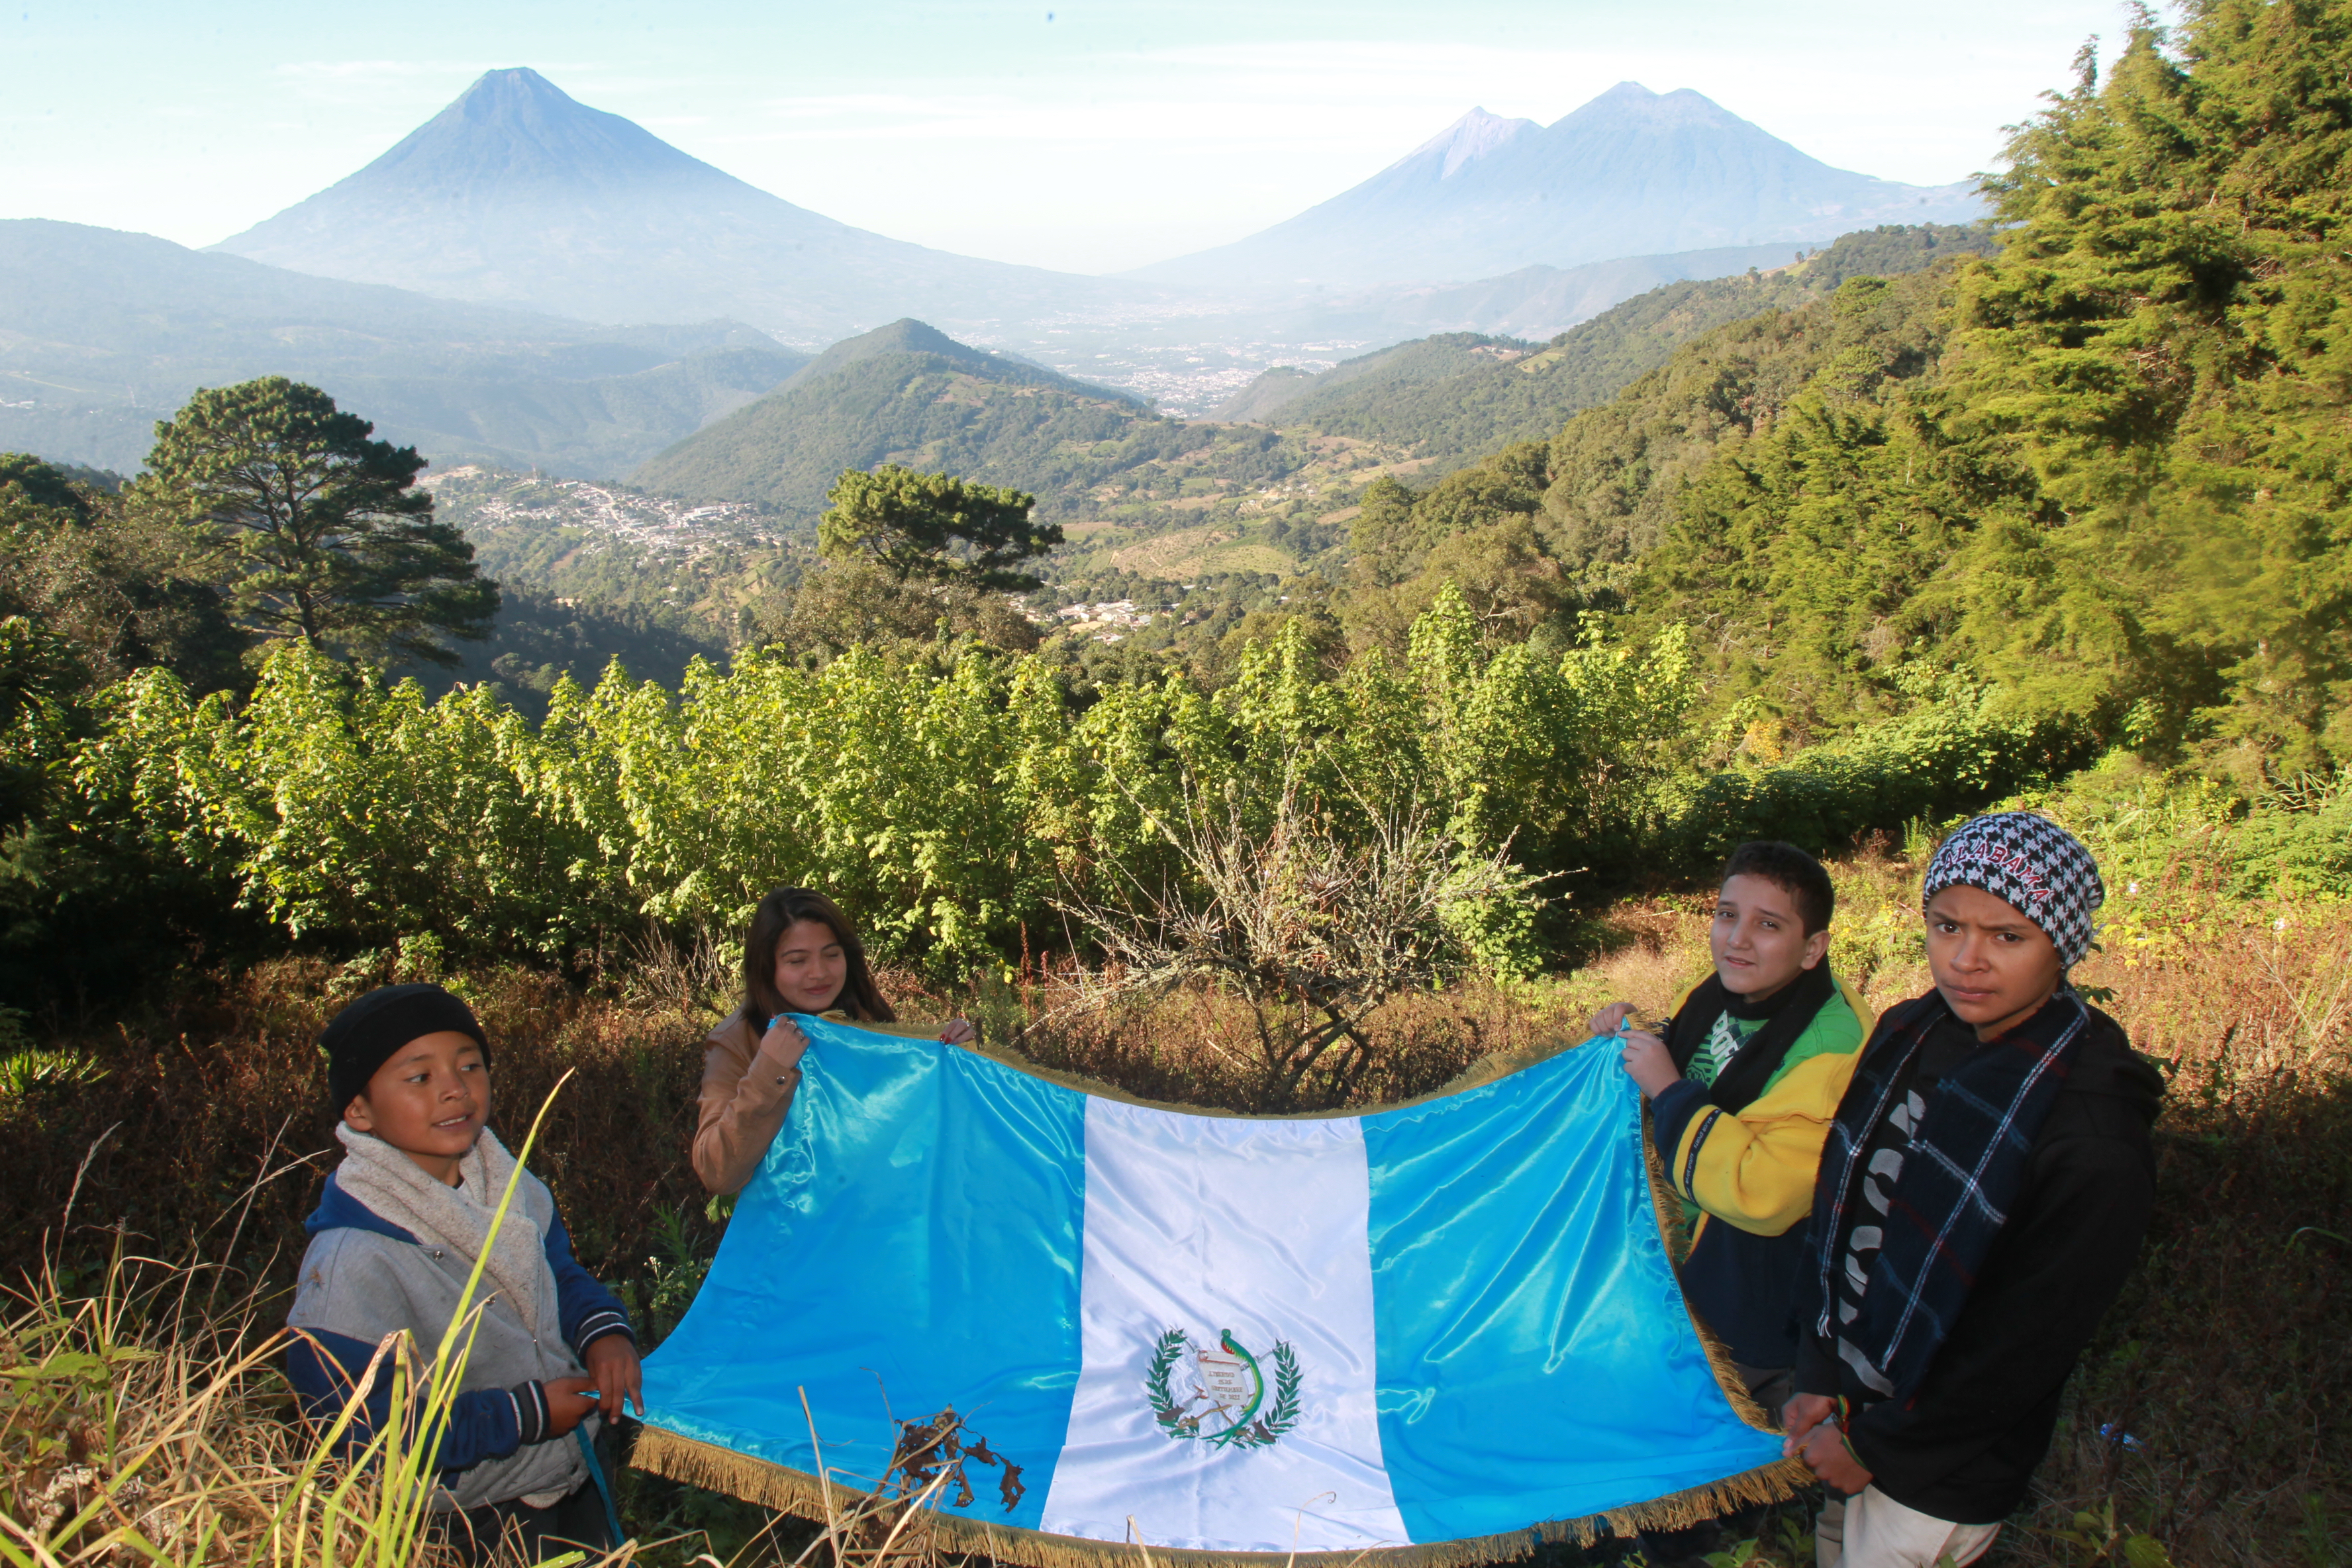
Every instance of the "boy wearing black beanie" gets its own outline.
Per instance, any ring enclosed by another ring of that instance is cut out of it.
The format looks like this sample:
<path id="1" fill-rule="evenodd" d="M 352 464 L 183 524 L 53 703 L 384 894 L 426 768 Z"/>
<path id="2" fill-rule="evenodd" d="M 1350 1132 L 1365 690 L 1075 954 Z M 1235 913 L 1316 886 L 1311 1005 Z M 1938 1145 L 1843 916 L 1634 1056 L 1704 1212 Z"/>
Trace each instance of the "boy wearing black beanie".
<path id="1" fill-rule="evenodd" d="M 563 1543 L 606 1551 L 622 1540 L 596 1439 L 629 1396 L 642 1402 L 635 1334 L 619 1302 L 576 1262 L 551 1196 L 489 1131 L 489 1049 L 478 1022 L 463 1001 L 436 984 L 382 987 L 354 1001 L 330 1023 L 320 1040 L 345 1154 L 306 1226 L 310 1236 L 288 1323 L 299 1334 L 288 1370 L 308 1415 L 323 1427 L 340 1416 L 385 1336 L 404 1331 L 426 1355 L 464 1312 L 481 1308 L 457 1395 L 438 1438 L 433 1505 L 451 1542 L 467 1561 L 483 1561 L 508 1537 L 534 1561 Z M 356 1455 L 389 1416 L 392 1377 L 381 1373 L 343 1442 Z M 483 1278 L 470 1300 L 465 1289 L 478 1259 Z"/>

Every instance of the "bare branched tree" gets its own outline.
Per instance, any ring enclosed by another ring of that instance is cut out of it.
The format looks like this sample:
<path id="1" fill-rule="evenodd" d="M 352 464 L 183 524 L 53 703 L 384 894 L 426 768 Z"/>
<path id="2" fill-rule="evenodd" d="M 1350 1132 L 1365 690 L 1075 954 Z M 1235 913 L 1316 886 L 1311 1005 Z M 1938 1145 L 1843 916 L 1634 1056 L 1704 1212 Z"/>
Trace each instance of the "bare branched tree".
<path id="1" fill-rule="evenodd" d="M 1268 824 L 1255 826 L 1237 788 L 1216 802 L 1187 784 L 1181 821 L 1171 821 L 1136 802 L 1177 854 L 1179 874 L 1154 886 L 1129 875 L 1106 897 L 1066 896 L 1056 906 L 1099 946 L 1107 962 L 1078 982 L 1074 1004 L 1092 1007 L 1143 1003 L 1191 986 L 1216 988 L 1246 1001 L 1254 1016 L 1260 1109 L 1279 1111 L 1346 1100 L 1374 1058 L 1363 1024 L 1370 1014 L 1392 995 L 1454 978 L 1475 962 L 1452 916 L 1488 900 L 1526 898 L 1537 880 L 1509 861 L 1507 846 L 1473 851 L 1444 832 L 1424 803 L 1385 806 L 1360 797 L 1344 827 L 1304 799 L 1293 769 Z"/>
<path id="2" fill-rule="evenodd" d="M 628 943 L 627 984 L 636 999 L 674 1005 L 689 1020 L 724 1014 L 732 1009 L 740 995 L 740 942 L 705 921 L 677 929 L 657 921 Z"/>

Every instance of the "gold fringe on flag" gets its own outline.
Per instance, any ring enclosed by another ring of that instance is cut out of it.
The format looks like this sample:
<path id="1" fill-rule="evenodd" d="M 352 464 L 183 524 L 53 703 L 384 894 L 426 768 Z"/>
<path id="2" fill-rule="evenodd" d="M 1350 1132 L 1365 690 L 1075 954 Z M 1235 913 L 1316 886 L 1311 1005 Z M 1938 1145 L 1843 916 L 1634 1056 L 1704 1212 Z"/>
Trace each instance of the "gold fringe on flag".
<path id="1" fill-rule="evenodd" d="M 1645 1100 L 1642 1112 L 1644 1159 L 1657 1226 L 1671 1259 L 1677 1267 L 1687 1255 L 1691 1242 L 1684 1222 L 1684 1201 L 1673 1186 L 1663 1157 L 1651 1132 L 1651 1112 Z M 1726 1399 L 1747 1424 L 1759 1430 L 1780 1431 L 1780 1413 L 1767 1410 L 1752 1396 L 1722 1341 L 1689 1308 L 1685 1298 L 1685 1312 Z M 1786 1470 L 1794 1478 L 1789 1496 L 1811 1482 L 1811 1473 L 1799 1460 L 1784 1459 L 1767 1470 Z"/>
<path id="2" fill-rule="evenodd" d="M 1368 1563 L 1377 1568 L 1469 1568 L 1529 1559 L 1540 1543 L 1572 1541 L 1588 1546 L 1606 1533 L 1627 1539 L 1639 1531 L 1685 1529 L 1746 1505 L 1782 1501 L 1798 1491 L 1781 1476 L 1786 1461 L 1650 1501 L 1611 1510 L 1591 1518 L 1540 1522 L 1521 1531 L 1423 1544 L 1379 1546 L 1354 1552 L 1214 1552 L 1055 1535 L 926 1510 L 897 1533 L 901 1548 L 918 1557 L 926 1544 L 942 1552 L 984 1555 L 1016 1568 L 1265 1568 L 1278 1561 L 1289 1568 L 1347 1568 Z M 897 1504 L 855 1488 L 648 1426 L 642 1429 L 630 1461 L 658 1476 L 735 1496 L 772 1510 L 823 1522 L 849 1506 L 895 1524 Z"/>

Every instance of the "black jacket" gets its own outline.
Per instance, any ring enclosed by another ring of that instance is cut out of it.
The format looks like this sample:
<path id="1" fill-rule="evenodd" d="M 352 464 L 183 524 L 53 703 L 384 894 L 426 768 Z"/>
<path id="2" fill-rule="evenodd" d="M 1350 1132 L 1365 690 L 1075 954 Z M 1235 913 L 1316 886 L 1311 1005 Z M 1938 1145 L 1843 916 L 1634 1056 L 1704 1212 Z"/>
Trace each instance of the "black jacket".
<path id="1" fill-rule="evenodd" d="M 2018 1507 L 2051 1440 L 2063 1384 L 2134 1264 L 2155 1204 L 2151 1131 L 2164 1082 L 2111 1017 L 2092 1008 L 2093 1024 L 2033 1143 L 2027 1184 L 1916 1393 L 1906 1401 L 1878 1401 L 1837 1358 L 1834 1340 L 1816 1333 L 1818 1278 L 1808 1269 L 1796 1380 L 1798 1393 L 1847 1396 L 1858 1412 L 1848 1428 L 1853 1447 L 1882 1491 L 1908 1507 L 1955 1523 L 1997 1524 Z M 1895 1026 L 1907 1009 L 1895 1009 L 1879 1026 Z"/>

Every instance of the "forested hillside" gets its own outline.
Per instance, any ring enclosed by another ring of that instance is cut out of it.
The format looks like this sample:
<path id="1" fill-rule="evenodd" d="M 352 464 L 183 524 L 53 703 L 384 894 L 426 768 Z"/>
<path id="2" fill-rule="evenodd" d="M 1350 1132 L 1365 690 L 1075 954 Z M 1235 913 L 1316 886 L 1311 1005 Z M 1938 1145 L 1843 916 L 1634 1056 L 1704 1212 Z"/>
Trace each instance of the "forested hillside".
<path id="1" fill-rule="evenodd" d="M 1539 345 L 1462 334 L 1429 339 L 1349 362 L 1308 381 L 1263 379 L 1217 415 L 1382 442 L 1443 468 L 1512 442 L 1546 439 L 1568 415 L 1609 398 L 1694 337 L 1717 326 L 1826 298 L 1851 276 L 1903 274 L 1993 247 L 1988 224 L 1963 227 L 1933 225 L 1893 226 L 1845 235 L 1827 248 L 1775 270 L 1718 279 L 1672 283 L 1635 297 Z"/>
<path id="2" fill-rule="evenodd" d="M 637 470 L 635 482 L 657 491 L 699 499 L 761 501 L 808 518 L 823 510 L 824 491 L 841 469 L 895 462 L 1030 489 L 1048 518 L 1101 514 L 1133 498 L 1174 499 L 1186 478 L 1212 478 L 1240 486 L 1280 477 L 1303 460 L 1270 432 L 1182 423 L 1153 415 L 1126 396 L 1022 361 L 970 348 L 918 321 L 903 321 L 835 346 L 766 396 L 662 453 Z"/>
<path id="3" fill-rule="evenodd" d="M 1371 492 L 1352 536 L 1362 578 L 1390 584 L 1422 570 L 1429 552 L 1458 535 L 1520 515 L 1531 521 L 1548 555 L 1592 584 L 1624 583 L 1623 574 L 1588 571 L 1647 557 L 1664 539 L 1691 480 L 1706 468 L 1727 437 L 1767 426 L 1828 366 L 1838 364 L 1844 387 L 1872 394 L 1925 373 L 1941 347 L 1955 272 L 1947 266 L 1891 279 L 1870 277 L 1853 279 L 1829 300 L 1790 310 L 1772 310 L 1704 332 L 1609 403 L 1571 419 L 1547 442 L 1519 443 L 1417 492 L 1392 482 Z"/>
<path id="4" fill-rule="evenodd" d="M 1573 387 L 1633 384 L 1578 417 L 1533 419 L 1538 434 L 1456 468 L 1366 440 L 1362 449 L 1397 457 L 1341 511 L 1275 494 L 1207 513 L 1195 530 L 1224 529 L 1228 559 L 1247 548 L 1287 555 L 1293 563 L 1266 576 L 1310 571 L 1321 581 L 1282 590 L 1307 604 L 1330 646 L 1401 647 L 1412 620 L 1448 582 L 1458 584 L 1500 637 L 1558 636 L 1584 610 L 1624 610 L 1641 561 L 1664 542 L 1691 479 L 1707 465 L 1726 436 L 1768 425 L 1829 366 L 1853 390 L 1874 396 L 1929 369 L 1943 338 L 1957 268 L 1976 250 L 1961 245 L 1885 245 L 1885 234 L 1849 237 L 1880 242 L 1879 259 L 1902 263 L 1943 250 L 1924 270 L 1856 274 L 1857 256 L 1824 252 L 1801 271 L 1658 290 L 1522 359 L 1508 343 L 1461 334 L 1365 357 L 1354 376 L 1318 394 L 1343 408 L 1381 416 L 1425 402 L 1430 418 L 1457 417 L 1454 429 L 1482 428 L 1507 393 L 1524 409 L 1574 396 Z M 1181 534 L 1159 545 L 1172 566 L 1147 583 L 1111 575 L 1105 565 L 1142 569 L 1156 557 L 1145 544 L 1066 561 L 1063 578 L 1096 596 L 1172 594 L 1175 563 L 1216 559 L 1176 551 Z M 1800 302 L 1707 326 L 1769 286 Z"/>
<path id="5" fill-rule="evenodd" d="M 1084 525 L 1047 574 L 1076 593 L 1126 596 L 1117 584 L 1138 578 L 1162 596 L 1179 582 L 1243 571 L 1271 580 L 1304 570 L 1336 579 L 1346 554 L 1331 549 L 1345 534 L 1331 525 L 1380 474 L 1439 475 L 1507 442 L 1545 438 L 1576 410 L 1604 399 L 1709 327 L 1822 298 L 1857 272 L 1898 274 L 1984 250 L 1990 230 L 1918 225 L 1851 234 L 1822 252 L 1771 273 L 1656 289 L 1543 344 L 1472 333 L 1441 333 L 1361 356 L 1316 375 L 1277 367 L 1200 423 L 1161 419 L 1120 395 L 1017 359 L 968 347 L 921 323 L 905 321 L 835 345 L 759 401 L 660 454 L 634 476 L 646 489 L 687 499 L 754 500 L 812 521 L 835 474 L 891 462 L 1020 488 L 1038 497 L 1040 518 Z"/>
<path id="6" fill-rule="evenodd" d="M 1243 407 L 1254 405 L 1265 411 L 1255 416 L 1263 423 L 1314 423 L 1319 412 L 1346 409 L 1352 399 L 1384 407 L 1429 384 L 1447 382 L 1521 359 L 1538 346 L 1529 342 L 1471 332 L 1454 332 L 1410 341 L 1351 359 L 1301 382 L 1286 367 L 1269 371 L 1211 417 L 1244 418 Z"/>

